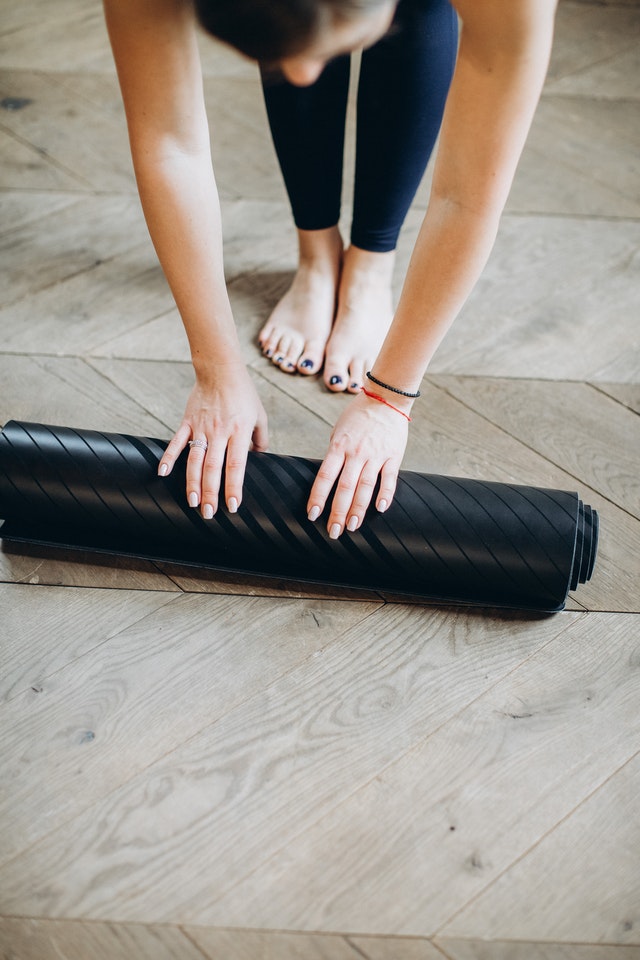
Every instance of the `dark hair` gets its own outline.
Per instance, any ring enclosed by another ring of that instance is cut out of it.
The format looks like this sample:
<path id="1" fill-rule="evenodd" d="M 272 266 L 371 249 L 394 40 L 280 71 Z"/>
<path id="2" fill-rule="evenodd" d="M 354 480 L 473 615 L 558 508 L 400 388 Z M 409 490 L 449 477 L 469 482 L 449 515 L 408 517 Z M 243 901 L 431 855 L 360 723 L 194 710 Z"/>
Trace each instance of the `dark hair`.
<path id="1" fill-rule="evenodd" d="M 285 57 L 297 55 L 309 45 L 325 24 L 344 19 L 350 19 L 374 10 L 383 4 L 384 0 L 194 0 L 196 14 L 202 26 L 207 32 L 251 58 L 263 62 L 276 61 Z"/>

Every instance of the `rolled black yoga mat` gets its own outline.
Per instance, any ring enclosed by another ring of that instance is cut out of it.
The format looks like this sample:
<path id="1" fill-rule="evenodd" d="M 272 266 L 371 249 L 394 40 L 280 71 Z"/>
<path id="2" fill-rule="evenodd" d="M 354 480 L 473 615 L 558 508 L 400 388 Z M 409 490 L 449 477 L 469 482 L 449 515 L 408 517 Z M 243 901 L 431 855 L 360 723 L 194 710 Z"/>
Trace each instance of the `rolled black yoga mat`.
<path id="1" fill-rule="evenodd" d="M 563 608 L 567 593 L 590 578 L 595 560 L 598 535 L 598 514 L 571 492 L 402 471 L 393 505 L 383 515 L 371 508 L 361 529 L 331 542 L 322 519 L 312 524 L 306 517 L 306 501 L 320 461 L 262 453 L 249 455 L 242 506 L 235 516 L 221 508 L 213 520 L 206 521 L 186 503 L 184 453 L 169 478 L 158 478 L 157 465 L 167 443 L 154 439 L 10 421 L 0 433 L 0 531 L 3 539 L 133 556 L 265 576 L 397 592 L 435 601 L 554 611 Z"/>

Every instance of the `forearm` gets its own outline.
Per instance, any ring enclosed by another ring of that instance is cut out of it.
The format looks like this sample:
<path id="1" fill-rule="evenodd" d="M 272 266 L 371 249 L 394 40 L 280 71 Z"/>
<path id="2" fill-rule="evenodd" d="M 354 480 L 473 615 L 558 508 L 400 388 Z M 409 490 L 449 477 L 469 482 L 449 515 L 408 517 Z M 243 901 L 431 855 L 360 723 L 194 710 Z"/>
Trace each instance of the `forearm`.
<path id="1" fill-rule="evenodd" d="M 394 320 L 373 370 L 385 381 L 411 391 L 416 390 L 434 354 L 474 287 L 486 263 L 495 240 L 501 208 L 497 205 L 484 211 L 466 209 L 444 198 L 432 198 L 413 252 Z"/>
<path id="2" fill-rule="evenodd" d="M 197 371 L 203 371 L 216 364 L 240 360 L 240 349 L 226 288 L 223 266 L 222 237 L 219 202 L 208 150 L 198 154 L 184 153 L 176 150 L 158 151 L 138 157 L 134 148 L 133 155 L 140 196 L 152 241 L 182 318 L 190 345 L 193 362 Z"/>

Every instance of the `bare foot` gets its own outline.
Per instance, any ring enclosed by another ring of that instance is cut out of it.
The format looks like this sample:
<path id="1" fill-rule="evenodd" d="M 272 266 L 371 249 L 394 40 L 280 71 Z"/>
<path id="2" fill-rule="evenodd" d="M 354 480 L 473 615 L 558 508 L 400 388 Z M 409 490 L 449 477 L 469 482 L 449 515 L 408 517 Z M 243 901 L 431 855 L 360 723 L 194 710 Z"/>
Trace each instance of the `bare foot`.
<path id="1" fill-rule="evenodd" d="M 373 365 L 387 333 L 393 317 L 393 308 L 391 284 L 395 257 L 395 251 L 384 253 L 374 253 L 350 246 L 344 254 L 342 272 L 339 286 L 337 315 L 326 349 L 324 369 L 324 380 L 327 387 L 334 392 L 346 391 L 357 394 L 365 382 L 365 374 Z"/>
<path id="2" fill-rule="evenodd" d="M 274 309 L 258 338 L 264 354 L 286 373 L 315 374 L 321 369 L 326 345 L 333 324 L 343 248 L 338 226 L 324 230 L 312 231 L 298 230 L 299 248 L 299 266 L 290 288 Z"/>

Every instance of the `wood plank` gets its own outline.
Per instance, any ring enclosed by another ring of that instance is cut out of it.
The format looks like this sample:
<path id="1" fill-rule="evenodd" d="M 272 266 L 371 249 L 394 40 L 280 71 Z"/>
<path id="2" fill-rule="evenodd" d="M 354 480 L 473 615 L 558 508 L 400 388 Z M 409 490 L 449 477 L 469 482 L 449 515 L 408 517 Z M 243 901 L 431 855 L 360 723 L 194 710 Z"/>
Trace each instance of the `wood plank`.
<path id="1" fill-rule="evenodd" d="M 29 190 L 67 190 L 76 193 L 90 189 L 88 184 L 44 155 L 34 147 L 13 136 L 7 131 L 0 127 L 0 189 Z"/>
<path id="2" fill-rule="evenodd" d="M 633 220 L 616 220 L 505 215 L 501 225 L 494 250 L 476 288 L 430 364 L 431 373 L 485 376 L 585 380 L 619 357 L 622 351 L 637 342 L 636 317 L 637 280 L 634 257 L 640 241 L 640 224 Z M 623 379 L 611 374 L 610 380 Z"/>
<path id="3" fill-rule="evenodd" d="M 80 358 L 53 358 L 34 355 L 29 357 L 4 355 L 0 354 L 0 375 L 3 385 L 3 394 L 0 403 L 0 421 L 3 423 L 10 419 L 74 426 L 86 429 L 107 430 L 152 435 L 165 429 L 163 423 Z"/>
<path id="4" fill-rule="evenodd" d="M 27 225 L 35 223 L 78 202 L 78 197 L 72 193 L 45 191 L 14 191 L 4 190 L 0 195 L 0 235 L 16 229 L 24 229 Z"/>
<path id="5" fill-rule="evenodd" d="M 150 561 L 84 552 L 50 548 L 34 544 L 3 542 L 0 547 L 0 582 L 41 586 L 46 585 L 128 590 L 142 590 L 180 592 L 181 588 L 169 574 Z M 3 529 L 0 525 L 0 538 Z"/>
<path id="6" fill-rule="evenodd" d="M 265 924 L 255 903 L 233 894 L 241 880 L 282 849 L 296 851 L 300 834 L 371 781 L 378 783 L 385 767 L 420 743 L 580 616 L 566 613 L 561 619 L 524 620 L 516 616 L 475 621 L 464 614 L 397 607 L 371 612 L 371 606 L 199 597 L 177 597 L 160 621 L 153 618 L 99 648 L 103 656 L 60 676 L 55 719 L 24 712 L 21 736 L 10 737 L 16 752 L 27 742 L 30 772 L 14 782 L 6 804 L 13 828 L 7 840 L 43 829 L 38 810 L 66 805 L 70 818 L 0 869 L 4 913 L 260 927 L 284 929 L 328 930 L 325 919 L 319 926 L 278 924 L 277 896 Z M 315 880 L 290 871 L 285 885 L 303 910 L 315 910 L 318 883 L 331 874 L 335 851 L 343 848 L 329 843 L 314 859 Z M 360 821 L 341 820 L 346 832 L 359 836 L 366 823 L 367 849 L 393 839 L 381 811 Z M 398 824 L 415 822 L 416 783 L 389 796 L 389 816 Z M 35 760 L 45 748 L 59 760 L 43 782 Z M 345 929 L 374 933 L 360 923 L 359 909 L 352 904 Z M 401 885 L 386 902 L 378 921 L 390 933 L 389 916 Z M 325 632 L 314 620 L 328 605 L 334 625 Z M 78 730 L 96 731 L 91 746 L 77 746 Z M 78 749 L 85 759 L 69 791 L 70 773 L 78 769 Z M 153 765 L 133 776 L 137 757 Z M 132 777 L 114 790 L 120 770 Z M 430 773 L 422 778 L 425 791 L 434 777 Z M 351 877 L 364 878 L 361 867 Z M 344 856 L 353 844 L 345 840 Z"/>
<path id="7" fill-rule="evenodd" d="M 138 960 L 204 960 L 203 953 L 177 928 L 164 925 L 146 926 L 135 924 L 98 923 L 60 920 L 56 921 L 26 918 L 0 918 L 0 954 L 8 960 L 62 960 L 132 960 L 134 956 Z"/>
<path id="8" fill-rule="evenodd" d="M 640 783 L 640 753 L 597 789 L 570 817 L 563 821 L 471 904 L 442 929 L 442 936 L 466 936 L 471 931 L 481 938 L 511 939 L 515 932 L 522 938 L 630 944 L 640 946 L 640 873 L 638 869 L 638 851 L 640 847 L 640 822 L 637 800 Z M 629 745 L 638 748 L 638 737 L 630 731 Z M 535 917 L 531 910 L 531 903 L 536 903 Z M 554 878 L 553 887 L 549 883 L 549 876 Z"/>
<path id="9" fill-rule="evenodd" d="M 630 757 L 638 744 L 637 677 L 637 617 L 592 614 L 573 620 L 567 629 L 454 716 L 440 706 L 438 730 L 423 723 L 423 739 L 344 800 L 282 841 L 281 849 L 215 902 L 213 896 L 192 901 L 190 908 L 196 922 L 265 923 L 278 927 L 330 931 L 351 929 L 372 934 L 416 936 L 464 936 L 469 938 L 633 942 L 637 926 L 622 938 L 596 920 L 605 912 L 634 921 L 633 896 L 637 901 L 637 819 L 633 826 L 632 790 L 612 795 L 599 822 L 579 819 L 567 842 L 545 836 Z M 540 840 L 549 853 L 533 874 L 521 873 L 518 860 Z M 492 884 L 499 877 L 496 885 L 506 896 L 492 898 Z M 446 920 L 470 902 L 468 909 L 446 926 Z M 480 630 L 476 624 L 469 635 L 477 639 Z M 512 874 L 502 873 L 515 862 Z"/>
<path id="10" fill-rule="evenodd" d="M 182 929 L 208 960 L 284 960 L 362 960 L 362 956 L 344 937 L 288 932 L 241 930 L 230 930 L 187 926 Z"/>
<path id="11" fill-rule="evenodd" d="M 595 388 L 610 396 L 636 413 L 640 415 L 640 382 L 636 383 L 606 383 L 599 382 L 592 384 Z"/>
<path id="12" fill-rule="evenodd" d="M 122 192 L 132 194 L 136 192 L 126 128 L 121 117 L 113 115 L 109 108 L 101 109 L 71 89 L 59 86 L 55 73 L 3 70 L 0 75 L 4 97 L 22 98 L 31 102 L 20 111 L 3 111 L 2 118 L 3 126 L 15 135 L 45 154 L 87 185 L 98 191 Z M 81 42 L 75 31 L 82 31 L 84 24 L 72 22 L 58 25 L 68 36 L 71 47 L 91 56 L 89 38 L 83 35 Z M 42 31 L 51 31 L 51 24 L 43 24 Z M 99 7 L 91 17 L 101 19 Z M 103 23 L 99 29 L 105 30 Z"/>
<path id="13" fill-rule="evenodd" d="M 574 477 L 578 483 L 583 483 L 635 516 L 640 518 L 640 419 L 631 411 L 587 384 L 526 380 L 509 380 L 477 378 L 435 377 L 433 382 Z"/>
<path id="14" fill-rule="evenodd" d="M 366 619 L 381 603 L 346 604 L 327 601 L 297 601 L 153 594 L 144 608 L 145 594 L 123 594 L 131 609 L 144 613 L 127 617 L 125 606 L 116 622 L 122 594 L 69 590 L 36 592 L 35 601 L 25 609 L 25 587 L 4 590 L 9 606 L 3 621 L 9 624 L 14 650 L 5 684 L 9 701 L 2 708 L 1 752 L 8 788 L 0 803 L 3 833 L 0 858 L 6 862 L 59 826 L 65 833 L 73 820 L 112 791 L 205 729 L 224 722 L 224 716 L 335 641 L 346 629 Z M 25 646 L 30 651 L 27 669 L 23 662 Z M 78 624 L 65 638 L 68 623 Z M 37 681 L 30 680 L 37 663 Z M 51 650 L 53 636 L 59 649 Z"/>
<path id="15" fill-rule="evenodd" d="M 510 941 L 488 941 L 446 938 L 437 938 L 435 942 L 448 960 L 640 960 L 640 947 L 628 946 L 606 945 L 542 943 Z"/>
<path id="16" fill-rule="evenodd" d="M 21 584 L 10 585 L 0 584 L 0 604 L 3 633 L 2 653 L 3 667 L 0 683 L 0 707 L 7 718 L 7 703 L 19 697 L 38 711 L 43 709 L 35 703 L 41 701 L 45 682 L 78 659 L 97 650 L 101 644 L 172 602 L 174 595 L 160 592 L 81 590 L 62 588 L 36 588 Z"/>
<path id="17" fill-rule="evenodd" d="M 145 243 L 135 249 L 126 251 L 51 287 L 36 291 L 27 298 L 0 309 L 0 319 L 4 332 L 3 348 L 5 352 L 34 353 L 48 349 L 54 355 L 85 355 L 101 344 L 135 329 L 149 320 L 167 312 L 173 305 L 171 295 L 149 243 Z"/>
<path id="18" fill-rule="evenodd" d="M 137 201 L 129 197 L 100 196 L 77 199 L 73 205 L 46 215 L 45 211 L 25 225 L 0 239 L 0 256 L 2 260 L 5 285 L 2 296 L 2 305 L 6 306 L 24 297 L 31 296 L 39 290 L 90 269 L 104 261 L 147 242 L 147 233 Z M 40 205 L 40 195 L 30 195 L 34 209 Z"/>
<path id="19" fill-rule="evenodd" d="M 442 960 L 442 953 L 427 940 L 419 939 L 388 938 L 378 937 L 358 937 L 350 936 L 347 941 L 354 945 L 366 960 L 396 960 L 400 957 L 404 960 Z"/>

